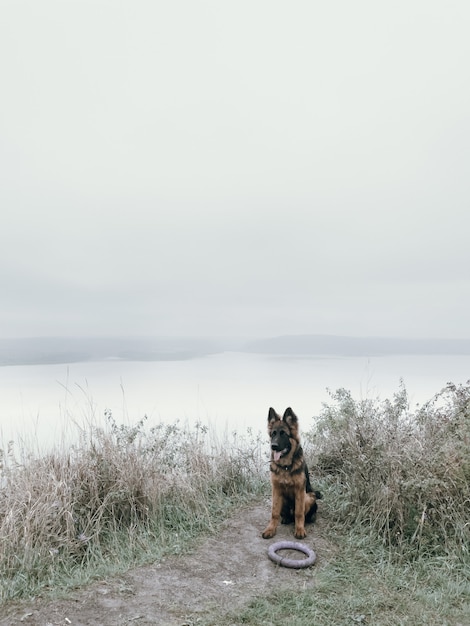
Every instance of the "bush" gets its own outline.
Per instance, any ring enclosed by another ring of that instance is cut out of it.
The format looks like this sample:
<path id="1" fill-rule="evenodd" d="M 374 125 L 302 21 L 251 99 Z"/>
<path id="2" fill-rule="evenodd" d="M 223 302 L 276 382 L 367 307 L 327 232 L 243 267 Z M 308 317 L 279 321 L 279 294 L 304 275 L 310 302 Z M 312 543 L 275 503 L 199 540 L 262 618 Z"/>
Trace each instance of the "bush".
<path id="1" fill-rule="evenodd" d="M 108 412 L 109 429 L 81 433 L 80 442 L 69 450 L 55 451 L 42 457 L 17 461 L 12 444 L 0 458 L 0 599 L 30 594 L 53 582 L 57 588 L 73 584 L 74 574 L 83 579 L 84 570 L 91 576 L 108 564 L 156 558 L 168 550 L 177 551 L 183 549 L 188 539 L 213 527 L 214 522 L 248 494 L 260 493 L 266 486 L 260 441 L 251 436 L 241 439 L 234 435 L 233 441 L 220 443 L 211 439 L 206 428 L 199 425 L 191 431 L 176 425 L 162 425 L 146 431 L 144 419 L 134 426 L 119 426 Z"/>
<path id="2" fill-rule="evenodd" d="M 468 556 L 470 541 L 470 382 L 464 385 L 449 384 L 429 402 L 411 412 L 404 383 L 391 400 L 354 400 L 349 391 L 341 389 L 331 394 L 333 403 L 324 406 L 315 428 L 308 434 L 308 439 L 315 448 L 317 470 L 323 474 L 331 495 L 328 499 L 332 516 L 343 523 L 367 525 L 390 547 L 398 547 L 402 552 L 411 553 L 454 554 L 460 557 Z"/>

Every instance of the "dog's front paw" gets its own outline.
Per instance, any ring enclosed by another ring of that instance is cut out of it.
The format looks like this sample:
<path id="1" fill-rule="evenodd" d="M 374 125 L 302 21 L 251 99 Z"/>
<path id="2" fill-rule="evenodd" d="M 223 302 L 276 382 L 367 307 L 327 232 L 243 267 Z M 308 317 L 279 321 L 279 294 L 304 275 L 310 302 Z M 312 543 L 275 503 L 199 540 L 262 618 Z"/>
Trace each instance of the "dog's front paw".
<path id="1" fill-rule="evenodd" d="M 295 529 L 294 535 L 296 539 L 303 539 L 305 538 L 307 534 L 304 528 L 297 528 L 299 529 Z"/>
<path id="2" fill-rule="evenodd" d="M 263 531 L 262 536 L 265 540 L 266 539 L 272 538 L 276 533 L 276 529 L 269 526 Z"/>

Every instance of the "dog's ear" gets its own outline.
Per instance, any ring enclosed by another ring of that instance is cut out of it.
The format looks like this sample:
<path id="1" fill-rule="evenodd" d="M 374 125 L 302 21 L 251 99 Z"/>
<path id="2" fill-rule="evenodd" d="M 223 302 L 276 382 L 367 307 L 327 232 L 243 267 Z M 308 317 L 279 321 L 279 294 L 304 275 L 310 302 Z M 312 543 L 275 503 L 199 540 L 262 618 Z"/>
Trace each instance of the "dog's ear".
<path id="1" fill-rule="evenodd" d="M 297 425 L 298 421 L 298 419 L 291 407 L 288 407 L 285 411 L 282 419 L 291 427 L 293 427 Z"/>
<path id="2" fill-rule="evenodd" d="M 275 410 L 271 407 L 269 410 L 268 415 L 268 425 L 271 423 L 281 419 L 280 415 L 277 414 Z"/>

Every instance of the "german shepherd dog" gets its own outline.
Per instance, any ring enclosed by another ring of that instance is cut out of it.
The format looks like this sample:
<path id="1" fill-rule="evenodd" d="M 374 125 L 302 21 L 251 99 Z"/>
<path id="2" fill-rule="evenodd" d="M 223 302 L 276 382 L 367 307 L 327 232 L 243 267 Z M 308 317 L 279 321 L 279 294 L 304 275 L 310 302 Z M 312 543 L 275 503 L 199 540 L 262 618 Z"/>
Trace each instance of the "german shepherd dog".
<path id="1" fill-rule="evenodd" d="M 270 464 L 272 491 L 272 513 L 270 522 L 262 534 L 262 538 L 271 538 L 275 535 L 279 521 L 285 524 L 290 523 L 295 520 L 294 536 L 298 539 L 306 538 L 305 523 L 313 521 L 317 510 L 317 504 L 316 500 L 321 498 L 321 494 L 312 490 L 308 470 L 300 443 L 298 428 L 298 418 L 289 406 L 282 417 L 276 413 L 273 408 L 269 408 L 268 419 L 268 432 L 271 444 L 271 457 Z"/>

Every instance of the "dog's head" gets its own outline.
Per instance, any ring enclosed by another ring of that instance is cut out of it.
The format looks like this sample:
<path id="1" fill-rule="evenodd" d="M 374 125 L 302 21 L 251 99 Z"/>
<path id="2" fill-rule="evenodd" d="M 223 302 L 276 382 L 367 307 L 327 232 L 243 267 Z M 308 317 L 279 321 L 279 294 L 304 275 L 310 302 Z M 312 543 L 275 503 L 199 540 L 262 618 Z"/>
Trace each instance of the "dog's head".
<path id="1" fill-rule="evenodd" d="M 269 409 L 268 418 L 268 433 L 270 438 L 273 461 L 277 463 L 284 457 L 288 455 L 291 450 L 299 443 L 298 428 L 298 418 L 289 406 L 282 417 L 272 408 Z"/>

